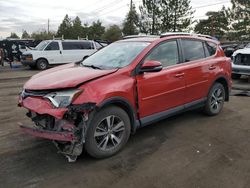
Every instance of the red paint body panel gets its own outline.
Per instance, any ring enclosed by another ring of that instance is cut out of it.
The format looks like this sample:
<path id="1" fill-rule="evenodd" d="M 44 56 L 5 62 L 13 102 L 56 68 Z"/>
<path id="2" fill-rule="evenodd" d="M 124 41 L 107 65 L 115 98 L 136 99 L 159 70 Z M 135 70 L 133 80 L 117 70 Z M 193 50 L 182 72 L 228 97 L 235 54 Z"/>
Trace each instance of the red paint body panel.
<path id="1" fill-rule="evenodd" d="M 185 82 L 184 77 L 176 77 L 175 75 L 180 73 L 184 71 L 181 66 L 174 66 L 176 67 L 166 68 L 159 72 L 155 73 L 145 73 L 137 76 L 138 85 L 138 89 L 139 109 L 140 118 L 159 112 L 184 104 L 185 90 Z"/>
<path id="2" fill-rule="evenodd" d="M 114 97 L 118 97 L 116 96 L 122 97 L 129 101 L 131 105 L 135 108 L 136 108 L 135 101 L 135 78 L 130 76 L 130 74 L 126 71 L 122 70 L 118 70 L 117 72 L 92 81 L 81 86 L 79 87 L 85 91 L 74 101 L 73 100 L 73 104 L 81 104 L 89 102 L 94 102 L 98 105 L 97 106 L 105 100 Z"/>
<path id="3" fill-rule="evenodd" d="M 50 69 L 37 74 L 37 75 L 33 76 L 24 86 L 25 89 L 32 90 L 41 90 L 52 89 L 67 88 L 71 88 L 77 86 L 77 85 L 88 81 L 97 78 L 111 73 L 117 71 L 115 70 L 96 70 L 84 67 L 76 66 L 73 63 L 66 66 L 59 67 Z"/>
<path id="4" fill-rule="evenodd" d="M 61 141 L 70 141 L 70 142 L 75 140 L 74 134 L 71 132 L 64 132 L 50 131 L 38 129 L 31 128 L 24 126 L 20 125 L 20 127 L 23 132 L 36 137 L 52 140 Z"/>
<path id="5" fill-rule="evenodd" d="M 54 108 L 50 102 L 42 98 L 34 97 L 28 97 L 24 99 L 19 104 L 25 108 L 32 111 L 33 112 L 35 112 L 39 114 L 48 114 L 52 116 L 57 118 L 58 119 L 62 119 L 65 112 L 69 110 L 66 108 Z"/>

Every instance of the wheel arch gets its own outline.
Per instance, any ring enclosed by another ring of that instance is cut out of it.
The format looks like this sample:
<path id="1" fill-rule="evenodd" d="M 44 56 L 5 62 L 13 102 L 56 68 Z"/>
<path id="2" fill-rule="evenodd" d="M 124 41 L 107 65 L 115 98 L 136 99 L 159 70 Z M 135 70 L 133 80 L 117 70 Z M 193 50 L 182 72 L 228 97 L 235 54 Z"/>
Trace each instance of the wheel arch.
<path id="1" fill-rule="evenodd" d="M 128 100 L 122 97 L 113 97 L 108 99 L 107 99 L 103 101 L 103 102 L 98 105 L 98 110 L 112 105 L 115 106 L 119 107 L 125 111 L 128 115 L 130 119 L 131 125 L 131 133 L 135 133 L 137 128 L 139 125 L 139 121 L 136 120 L 136 114 L 134 109 Z"/>
<path id="2" fill-rule="evenodd" d="M 229 101 L 229 92 L 230 94 L 229 85 L 227 80 L 224 76 L 220 76 L 216 78 L 212 84 L 210 88 L 216 83 L 221 83 L 225 89 L 225 95 L 226 93 L 225 100 L 225 101 Z"/>
<path id="3" fill-rule="evenodd" d="M 47 58 L 43 57 L 39 57 L 36 61 L 36 64 L 39 60 L 43 60 L 47 61 L 48 65 L 49 64 L 49 60 L 48 62 Z"/>

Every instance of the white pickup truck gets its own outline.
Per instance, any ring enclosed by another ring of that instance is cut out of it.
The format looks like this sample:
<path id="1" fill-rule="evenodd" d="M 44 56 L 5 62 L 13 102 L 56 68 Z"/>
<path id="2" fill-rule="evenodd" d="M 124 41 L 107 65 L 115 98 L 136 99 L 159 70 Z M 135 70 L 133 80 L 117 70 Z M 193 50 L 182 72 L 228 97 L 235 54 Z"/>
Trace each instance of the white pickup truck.
<path id="1" fill-rule="evenodd" d="M 35 49 L 27 51 L 23 53 L 21 59 L 21 63 L 26 66 L 27 65 L 31 67 L 32 68 L 36 68 L 40 70 L 44 70 L 48 68 L 48 66 L 75 62 L 79 61 L 89 56 L 95 52 L 100 48 L 102 47 L 99 43 L 91 40 L 45 40 L 38 44 Z"/>

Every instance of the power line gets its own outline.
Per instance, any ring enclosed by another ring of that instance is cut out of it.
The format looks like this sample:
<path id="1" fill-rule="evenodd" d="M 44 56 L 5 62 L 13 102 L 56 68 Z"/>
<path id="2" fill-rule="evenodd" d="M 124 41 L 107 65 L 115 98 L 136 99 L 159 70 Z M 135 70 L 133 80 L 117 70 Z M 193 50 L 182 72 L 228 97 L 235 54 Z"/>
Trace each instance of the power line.
<path id="1" fill-rule="evenodd" d="M 225 2 L 220 2 L 212 4 L 204 5 L 196 7 L 191 8 L 193 9 L 197 9 L 201 8 L 208 7 L 212 6 L 226 3 L 231 3 L 228 1 L 223 1 Z"/>
<path id="2" fill-rule="evenodd" d="M 103 6 L 93 10 L 90 12 L 97 12 L 98 10 L 98 12 L 109 9 L 109 8 L 114 7 L 111 5 L 117 5 L 117 3 L 116 2 L 121 0 L 116 0 L 114 1 L 113 1 Z"/>
<path id="3" fill-rule="evenodd" d="M 107 14 L 115 12 L 118 10 L 119 10 L 125 7 L 128 7 L 130 5 L 126 4 L 128 5 L 124 5 L 111 10 L 107 12 L 105 12 L 101 14 L 97 15 L 100 16 L 107 15 Z"/>
<path id="4" fill-rule="evenodd" d="M 114 9 L 112 9 L 108 11 L 105 10 L 109 10 L 108 9 L 115 6 L 119 4 L 115 4 L 115 2 L 118 0 L 114 0 L 116 1 L 113 1 L 108 4 L 107 4 L 101 8 L 99 8 L 95 10 L 91 11 L 93 12 L 96 11 L 100 12 L 104 11 L 105 12 L 100 14 L 97 16 L 101 16 L 106 15 L 110 13 L 116 12 L 117 10 L 121 10 L 120 9 L 128 6 L 128 4 L 120 6 Z M 231 3 L 228 1 L 222 1 L 224 2 L 219 2 L 211 4 L 204 5 L 195 7 L 194 6 L 191 10 L 203 8 L 217 5 L 227 3 Z M 197 17 L 192 18 L 195 19 L 204 17 L 208 17 L 206 16 L 199 16 Z M 140 0 L 138 0 L 133 2 L 134 4 L 140 2 Z M 108 6 L 110 5 L 115 5 L 113 6 Z M 106 8 L 107 7 L 109 8 Z"/>

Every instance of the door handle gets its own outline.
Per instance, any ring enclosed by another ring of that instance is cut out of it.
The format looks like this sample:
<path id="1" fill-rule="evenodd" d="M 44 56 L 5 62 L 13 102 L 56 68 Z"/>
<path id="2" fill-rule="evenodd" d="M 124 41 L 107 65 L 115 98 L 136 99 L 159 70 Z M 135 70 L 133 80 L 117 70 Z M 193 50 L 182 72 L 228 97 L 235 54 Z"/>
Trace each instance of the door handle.
<path id="1" fill-rule="evenodd" d="M 60 54 L 62 54 L 62 51 L 60 51 Z"/>
<path id="2" fill-rule="evenodd" d="M 216 66 L 213 65 L 209 67 L 209 70 L 213 70 L 216 69 Z"/>
<path id="3" fill-rule="evenodd" d="M 179 78 L 184 76 L 184 73 L 179 73 L 174 76 L 177 78 Z"/>

